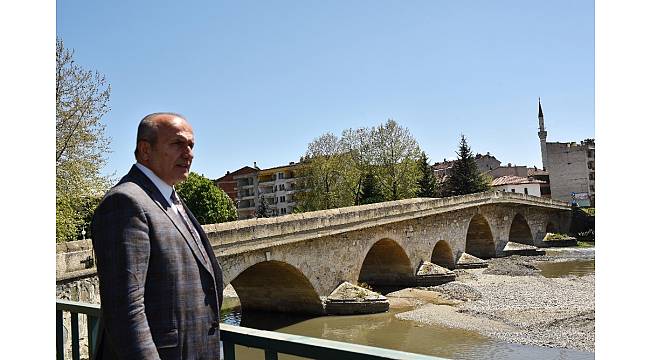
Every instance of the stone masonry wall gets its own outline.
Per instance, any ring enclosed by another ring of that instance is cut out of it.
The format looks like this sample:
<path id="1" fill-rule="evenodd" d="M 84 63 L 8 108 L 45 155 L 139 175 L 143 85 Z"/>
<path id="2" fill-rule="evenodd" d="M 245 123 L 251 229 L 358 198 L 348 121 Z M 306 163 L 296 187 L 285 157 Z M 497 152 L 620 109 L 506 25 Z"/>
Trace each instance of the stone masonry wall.
<path id="1" fill-rule="evenodd" d="M 566 227 L 566 217 L 570 218 L 570 207 L 565 203 L 519 194 L 508 194 L 487 192 L 460 197 L 439 199 L 413 199 L 299 214 L 267 219 L 256 219 L 204 226 L 224 271 L 224 283 L 228 284 L 240 274 L 256 264 L 273 260 L 297 269 L 295 273 L 306 278 L 321 300 L 328 295 L 343 281 L 357 282 L 363 263 L 374 244 L 383 239 L 389 239 L 397 245 L 389 248 L 405 252 L 409 263 L 399 265 L 402 270 L 409 267 L 413 277 L 422 261 L 431 261 L 432 253 L 437 241 L 447 241 L 456 261 L 466 249 L 468 227 L 473 217 L 478 216 L 485 218 L 494 242 L 495 252 L 499 255 L 509 240 L 509 232 L 515 215 L 520 214 L 525 218 L 535 242 L 541 241 L 548 222 L 553 221 L 562 228 Z M 57 298 L 95 303 L 99 303 L 98 285 L 94 267 L 86 270 L 84 263 L 80 263 L 91 250 L 87 241 L 79 244 L 68 243 L 65 249 L 57 249 Z M 282 301 L 282 294 L 257 299 L 261 301 Z"/>

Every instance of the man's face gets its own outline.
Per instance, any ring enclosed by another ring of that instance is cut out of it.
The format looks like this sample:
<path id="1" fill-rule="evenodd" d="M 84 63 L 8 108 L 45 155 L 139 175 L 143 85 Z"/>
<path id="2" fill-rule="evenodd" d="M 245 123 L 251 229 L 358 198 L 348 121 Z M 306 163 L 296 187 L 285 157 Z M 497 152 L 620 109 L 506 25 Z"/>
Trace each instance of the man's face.
<path id="1" fill-rule="evenodd" d="M 193 158 L 194 137 L 192 129 L 188 122 L 181 118 L 170 116 L 163 116 L 160 120 L 157 135 L 157 142 L 153 145 L 145 143 L 145 154 L 148 164 L 145 164 L 161 179 L 171 186 L 187 179 Z"/>

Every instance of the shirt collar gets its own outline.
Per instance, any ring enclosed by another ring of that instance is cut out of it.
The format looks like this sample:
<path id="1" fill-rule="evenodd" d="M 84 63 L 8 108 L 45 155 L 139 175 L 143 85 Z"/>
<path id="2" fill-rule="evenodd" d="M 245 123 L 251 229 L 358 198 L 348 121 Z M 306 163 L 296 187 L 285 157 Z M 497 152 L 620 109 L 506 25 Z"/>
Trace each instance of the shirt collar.
<path id="1" fill-rule="evenodd" d="M 174 188 L 166 183 L 162 180 L 151 170 L 144 165 L 140 163 L 136 162 L 135 166 L 139 169 L 151 180 L 161 193 L 169 205 L 171 205 L 171 201 L 170 198 Z"/>

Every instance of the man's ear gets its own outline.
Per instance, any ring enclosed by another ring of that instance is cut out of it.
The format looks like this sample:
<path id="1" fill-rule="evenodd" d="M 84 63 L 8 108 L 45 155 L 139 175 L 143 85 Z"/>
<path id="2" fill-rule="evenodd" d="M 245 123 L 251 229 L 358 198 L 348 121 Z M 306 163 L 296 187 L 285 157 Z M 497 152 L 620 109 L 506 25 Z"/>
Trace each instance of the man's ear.
<path id="1" fill-rule="evenodd" d="M 139 142 L 138 140 L 137 148 L 141 158 L 143 161 L 147 161 L 150 160 L 152 147 L 150 143 L 144 140 L 140 140 Z"/>

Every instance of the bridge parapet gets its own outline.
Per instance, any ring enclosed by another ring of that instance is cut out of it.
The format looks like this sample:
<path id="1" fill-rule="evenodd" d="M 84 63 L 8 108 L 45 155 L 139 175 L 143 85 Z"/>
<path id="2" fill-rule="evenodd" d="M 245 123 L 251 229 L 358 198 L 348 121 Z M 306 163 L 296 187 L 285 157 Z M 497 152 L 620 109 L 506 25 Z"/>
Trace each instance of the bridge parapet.
<path id="1" fill-rule="evenodd" d="M 337 234 L 390 223 L 483 205 L 499 203 L 503 204 L 507 203 L 534 206 L 559 210 L 570 210 L 569 203 L 521 194 L 495 191 L 488 191 L 480 193 L 444 198 L 415 198 L 364 205 L 286 215 L 281 217 L 252 219 L 203 226 L 218 256 L 224 256 L 288 243 Z"/>

